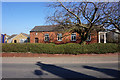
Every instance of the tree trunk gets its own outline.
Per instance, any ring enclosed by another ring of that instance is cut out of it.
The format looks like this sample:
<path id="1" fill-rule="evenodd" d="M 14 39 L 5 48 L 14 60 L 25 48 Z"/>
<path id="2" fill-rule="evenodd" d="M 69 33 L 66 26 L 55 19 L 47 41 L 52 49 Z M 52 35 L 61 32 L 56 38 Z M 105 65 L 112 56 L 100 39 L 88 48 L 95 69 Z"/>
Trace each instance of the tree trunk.
<path id="1" fill-rule="evenodd" d="M 86 45 L 86 41 L 82 41 L 81 45 Z"/>
<path id="2" fill-rule="evenodd" d="M 88 36 L 88 32 L 86 33 L 82 33 L 81 38 L 81 42 L 78 44 L 85 45 L 86 45 L 86 41 Z"/>

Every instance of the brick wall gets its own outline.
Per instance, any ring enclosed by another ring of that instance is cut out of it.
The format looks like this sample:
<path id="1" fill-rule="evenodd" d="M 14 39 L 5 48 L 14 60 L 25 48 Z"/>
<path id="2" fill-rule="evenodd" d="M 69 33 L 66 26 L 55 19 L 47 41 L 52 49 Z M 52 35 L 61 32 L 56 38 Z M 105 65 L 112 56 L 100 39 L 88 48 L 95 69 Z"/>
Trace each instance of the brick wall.
<path id="1" fill-rule="evenodd" d="M 96 43 L 98 43 L 98 32 L 96 31 L 92 31 L 91 34 L 91 41 L 87 41 L 87 44 Z"/>
<path id="2" fill-rule="evenodd" d="M 35 43 L 35 38 L 38 38 L 38 43 L 51 43 L 52 42 L 58 44 L 71 43 L 80 43 L 81 40 L 79 34 L 76 33 L 76 41 L 71 41 L 71 34 L 70 33 L 66 33 L 63 35 L 61 35 L 65 37 L 62 38 L 62 41 L 58 41 L 57 38 L 57 36 L 58 32 L 34 32 L 30 32 L 30 43 Z M 92 43 L 97 43 L 97 32 L 95 31 L 91 33 L 91 41 L 87 41 L 87 44 Z M 49 42 L 45 41 L 44 40 L 45 36 L 43 35 L 48 34 L 49 34 L 49 38 L 50 38 Z M 35 34 L 37 33 L 37 35 Z"/>

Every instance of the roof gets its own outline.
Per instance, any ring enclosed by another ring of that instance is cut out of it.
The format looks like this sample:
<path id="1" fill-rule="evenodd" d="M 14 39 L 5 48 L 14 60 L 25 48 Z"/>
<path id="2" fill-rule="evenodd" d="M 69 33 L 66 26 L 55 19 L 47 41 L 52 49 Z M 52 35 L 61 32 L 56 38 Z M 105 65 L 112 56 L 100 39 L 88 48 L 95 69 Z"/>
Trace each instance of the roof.
<path id="1" fill-rule="evenodd" d="M 11 37 L 9 35 L 5 35 L 7 37 Z"/>
<path id="2" fill-rule="evenodd" d="M 10 39 L 16 36 L 18 34 L 14 34 L 10 36 L 7 38 Z"/>
<path id="3" fill-rule="evenodd" d="M 8 39 L 10 39 L 18 35 L 16 34 L 14 34 L 8 37 Z M 20 33 L 23 35 L 27 37 L 29 37 L 29 35 L 24 33 Z"/>
<path id="4" fill-rule="evenodd" d="M 8 37 L 10 36 L 6 34 L 2 34 L 0 35 L 4 35 Z"/>
<path id="5" fill-rule="evenodd" d="M 49 32 L 58 31 L 62 31 L 64 29 L 59 29 L 61 28 L 57 26 L 59 25 L 48 25 L 46 26 L 36 26 L 29 32 Z M 94 29 L 99 31 L 103 29 L 101 26 L 96 26 L 96 25 L 93 27 Z M 84 26 L 88 26 L 88 24 L 81 24 Z"/>
<path id="6" fill-rule="evenodd" d="M 49 32 L 58 31 L 59 30 L 60 32 L 60 29 L 57 29 L 57 25 L 50 25 L 46 26 L 36 26 L 29 32 Z"/>
<path id="7" fill-rule="evenodd" d="M 29 35 L 25 33 L 20 33 L 23 35 L 27 37 L 29 37 Z"/>

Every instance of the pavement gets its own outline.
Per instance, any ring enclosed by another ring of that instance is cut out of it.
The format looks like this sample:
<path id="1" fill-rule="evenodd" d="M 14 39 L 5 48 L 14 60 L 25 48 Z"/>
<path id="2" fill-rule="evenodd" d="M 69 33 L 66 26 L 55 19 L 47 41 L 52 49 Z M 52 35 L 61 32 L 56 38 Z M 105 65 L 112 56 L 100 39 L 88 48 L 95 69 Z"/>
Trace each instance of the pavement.
<path id="1" fill-rule="evenodd" d="M 2 77 L 5 78 L 60 78 L 64 79 L 71 78 L 117 78 L 120 71 L 119 69 L 118 71 L 118 56 L 100 56 L 81 56 L 79 57 L 33 57 L 3 57 L 2 60 Z"/>

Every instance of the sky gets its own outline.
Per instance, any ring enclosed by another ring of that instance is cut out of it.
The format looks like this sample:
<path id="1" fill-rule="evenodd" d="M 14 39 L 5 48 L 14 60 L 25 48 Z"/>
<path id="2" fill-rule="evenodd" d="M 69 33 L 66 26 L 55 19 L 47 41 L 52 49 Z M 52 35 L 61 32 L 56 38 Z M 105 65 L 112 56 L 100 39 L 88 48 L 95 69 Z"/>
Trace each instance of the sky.
<path id="1" fill-rule="evenodd" d="M 2 5 L 2 33 L 5 34 L 10 35 L 14 34 L 25 33 L 30 34 L 30 30 L 36 26 L 45 25 L 49 25 L 47 24 L 46 23 L 46 19 L 48 15 L 52 15 L 52 14 L 54 11 L 55 10 L 49 7 L 47 7 L 48 5 L 49 4 L 53 2 L 5 2 L 5 0 L 3 0 Z"/>
<path id="2" fill-rule="evenodd" d="M 25 33 L 30 34 L 30 30 L 36 26 L 45 25 L 49 25 L 47 24 L 46 23 L 46 19 L 48 15 L 51 15 L 54 10 L 55 9 L 52 9 L 46 6 L 51 3 L 49 2 L 2 2 L 2 33 L 5 34 L 10 35 L 14 34 Z"/>

